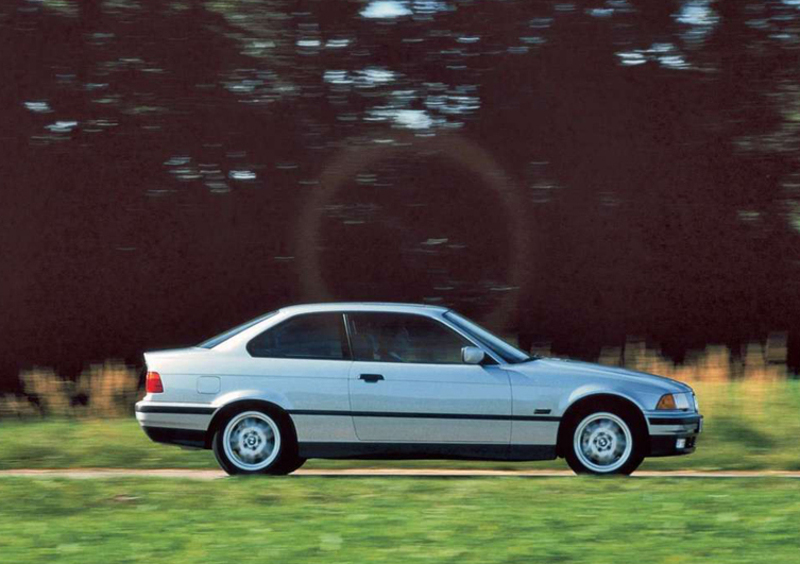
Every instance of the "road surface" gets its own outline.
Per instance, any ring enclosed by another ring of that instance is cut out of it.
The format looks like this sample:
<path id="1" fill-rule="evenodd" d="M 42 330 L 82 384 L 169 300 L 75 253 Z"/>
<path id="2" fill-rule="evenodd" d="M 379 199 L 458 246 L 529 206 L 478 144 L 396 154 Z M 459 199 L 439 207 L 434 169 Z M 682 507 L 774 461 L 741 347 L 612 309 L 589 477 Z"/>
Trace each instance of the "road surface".
<path id="1" fill-rule="evenodd" d="M 418 469 L 360 468 L 356 469 L 302 469 L 293 473 L 292 477 L 318 476 L 327 477 L 516 477 L 529 478 L 552 477 L 574 477 L 573 473 L 568 470 L 559 471 L 547 470 L 525 470 L 521 471 L 505 470 L 439 469 Z M 210 480 L 228 477 L 222 470 L 171 469 L 56 469 L 50 470 L 32 469 L 0 470 L 0 477 L 22 477 L 92 479 L 131 477 L 149 477 Z M 772 471 L 717 471 L 713 472 L 691 471 L 640 471 L 633 474 L 633 478 L 768 478 L 800 478 L 800 472 Z"/>

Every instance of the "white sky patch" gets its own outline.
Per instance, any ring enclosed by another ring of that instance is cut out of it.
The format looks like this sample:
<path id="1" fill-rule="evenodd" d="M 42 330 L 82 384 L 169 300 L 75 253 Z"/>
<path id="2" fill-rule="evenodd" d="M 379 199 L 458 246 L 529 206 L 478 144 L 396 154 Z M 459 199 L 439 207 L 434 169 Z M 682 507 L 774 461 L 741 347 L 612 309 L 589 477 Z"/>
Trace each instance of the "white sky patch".
<path id="1" fill-rule="evenodd" d="M 362 88 L 369 88 L 389 83 L 395 80 L 397 76 L 394 71 L 372 67 L 369 67 L 364 69 L 353 72 L 352 74 L 344 70 L 328 70 L 324 72 L 323 79 L 326 83 L 341 85 L 355 83 L 356 86 Z"/>
<path id="2" fill-rule="evenodd" d="M 415 0 L 412 5 L 415 12 L 423 14 L 431 14 L 437 12 L 443 12 L 453 10 L 446 3 L 435 0 Z"/>
<path id="3" fill-rule="evenodd" d="M 395 73 L 388 70 L 376 68 L 368 68 L 361 71 L 359 71 L 361 76 L 368 82 L 375 83 L 388 83 L 395 79 Z"/>
<path id="4" fill-rule="evenodd" d="M 350 84 L 354 81 L 350 78 L 349 79 L 347 72 L 343 70 L 327 70 L 323 76 L 323 80 L 331 84 L 336 84 L 340 85 L 345 84 Z"/>
<path id="5" fill-rule="evenodd" d="M 647 60 L 642 53 L 634 52 L 620 52 L 616 54 L 620 58 L 623 65 L 632 66 L 643 64 L 647 62 Z"/>
<path id="6" fill-rule="evenodd" d="M 413 129 L 424 129 L 429 128 L 433 125 L 433 121 L 429 115 L 423 110 L 419 110 L 402 109 L 392 111 L 395 123 L 399 125 Z"/>
<path id="7" fill-rule="evenodd" d="M 428 96 L 425 100 L 426 107 L 447 114 L 464 114 L 473 112 L 480 108 L 480 102 L 477 97 L 469 96 L 447 95 L 439 96 Z"/>
<path id="8" fill-rule="evenodd" d="M 68 132 L 77 127 L 78 123 L 77 121 L 57 121 L 54 123 L 46 126 L 47 129 L 54 132 Z"/>
<path id="9" fill-rule="evenodd" d="M 163 163 L 167 166 L 179 166 L 187 164 L 190 162 L 191 158 L 187 156 L 173 156 L 168 160 Z"/>
<path id="10" fill-rule="evenodd" d="M 622 65 L 629 66 L 635 66 L 643 64 L 649 61 L 656 62 L 665 67 L 673 69 L 686 69 L 691 68 L 691 66 L 673 43 L 654 43 L 648 48 L 625 52 L 617 52 L 616 54 L 619 58 Z"/>
<path id="11" fill-rule="evenodd" d="M 688 0 L 682 7 L 676 17 L 677 21 L 684 24 L 699 26 L 711 26 L 718 22 L 719 18 L 715 11 L 710 6 L 711 2 L 708 0 Z"/>
<path id="12" fill-rule="evenodd" d="M 673 45 L 669 43 L 653 43 L 648 51 L 655 53 L 667 53 L 674 49 Z"/>
<path id="13" fill-rule="evenodd" d="M 325 48 L 342 48 L 347 47 L 350 43 L 350 39 L 332 39 L 326 42 Z"/>
<path id="14" fill-rule="evenodd" d="M 369 111 L 370 116 L 365 119 L 368 121 L 390 121 L 399 126 L 410 129 L 428 129 L 434 126 L 434 119 L 424 110 L 385 108 L 377 108 Z"/>
<path id="15" fill-rule="evenodd" d="M 553 21 L 553 18 L 545 18 L 542 17 L 538 18 L 533 18 L 529 23 L 529 27 L 536 29 L 544 29 L 549 28 Z"/>
<path id="16" fill-rule="evenodd" d="M 698 44 L 704 42 L 714 30 L 715 25 L 719 22 L 720 18 L 716 11 L 712 7 L 712 0 L 686 0 L 677 13 L 673 15 L 676 21 L 684 26 L 684 30 L 681 34 L 684 40 L 688 43 Z"/>
<path id="17" fill-rule="evenodd" d="M 35 113 L 49 113 L 53 111 L 46 101 L 30 101 L 24 103 L 25 107 L 29 110 Z"/>
<path id="18" fill-rule="evenodd" d="M 235 180 L 244 181 L 255 180 L 256 176 L 255 172 L 247 170 L 233 170 L 229 172 L 229 178 Z"/>
<path id="19" fill-rule="evenodd" d="M 670 55 L 670 56 L 659 57 L 659 62 L 664 66 L 674 68 L 684 68 L 688 66 L 688 64 L 682 56 L 676 55 Z"/>
<path id="20" fill-rule="evenodd" d="M 360 15 L 365 18 L 385 19 L 389 19 L 412 15 L 413 12 L 409 9 L 406 2 L 390 0 L 376 0 L 369 3 L 365 9 L 360 12 Z"/>
<path id="21" fill-rule="evenodd" d="M 606 18 L 612 16 L 614 11 L 613 8 L 594 8 L 586 10 L 591 17 Z"/>

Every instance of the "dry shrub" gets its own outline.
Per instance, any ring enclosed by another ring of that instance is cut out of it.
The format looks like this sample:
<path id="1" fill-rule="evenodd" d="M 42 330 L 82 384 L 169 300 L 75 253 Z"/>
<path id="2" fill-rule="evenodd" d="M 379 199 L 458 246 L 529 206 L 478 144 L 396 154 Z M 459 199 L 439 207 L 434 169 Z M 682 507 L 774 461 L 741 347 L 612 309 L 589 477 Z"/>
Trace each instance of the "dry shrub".
<path id="1" fill-rule="evenodd" d="M 48 416 L 58 416 L 62 417 L 72 415 L 72 398 L 74 394 L 74 383 L 59 377 L 52 369 L 36 367 L 30 370 L 23 371 L 20 375 L 20 379 L 23 385 L 24 392 L 28 397 L 37 399 L 41 415 Z"/>
<path id="2" fill-rule="evenodd" d="M 12 418 L 26 418 L 36 416 L 40 413 L 38 409 L 27 397 L 21 397 L 13 395 L 2 395 L 0 398 L 0 419 Z"/>
<path id="3" fill-rule="evenodd" d="M 643 341 L 632 339 L 628 340 L 623 348 L 607 348 L 602 351 L 598 362 L 605 365 L 618 366 L 664 376 L 688 383 L 702 382 L 707 383 L 717 382 L 726 383 L 739 380 L 765 382 L 773 382 L 785 380 L 787 376 L 785 334 L 771 334 L 766 345 L 755 343 L 748 344 L 741 356 L 732 355 L 727 347 L 719 345 L 710 345 L 703 350 L 689 353 L 683 363 L 677 364 L 662 356 L 657 349 L 648 348 Z"/>
<path id="4" fill-rule="evenodd" d="M 7 395 L 0 397 L 0 418 L 37 416 L 48 417 L 84 417 L 103 418 L 129 416 L 133 410 L 133 405 L 140 395 L 138 374 L 135 369 L 119 361 L 111 360 L 101 364 L 93 364 L 74 381 L 59 377 L 52 369 L 39 367 L 24 371 L 20 375 L 25 397 Z"/>
<path id="5" fill-rule="evenodd" d="M 118 361 L 107 361 L 103 364 L 91 365 L 88 371 L 81 374 L 76 383 L 76 391 L 87 398 L 87 404 L 81 407 L 89 417 L 117 417 L 129 415 L 133 412 L 133 406 L 139 395 L 139 376 L 135 370 Z"/>

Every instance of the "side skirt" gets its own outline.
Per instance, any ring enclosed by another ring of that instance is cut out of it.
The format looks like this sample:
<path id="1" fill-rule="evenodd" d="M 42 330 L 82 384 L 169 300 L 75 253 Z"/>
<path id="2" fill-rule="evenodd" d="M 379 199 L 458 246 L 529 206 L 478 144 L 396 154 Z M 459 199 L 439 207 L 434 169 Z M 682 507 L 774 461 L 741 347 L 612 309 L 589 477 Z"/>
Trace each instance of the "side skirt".
<path id="1" fill-rule="evenodd" d="M 351 442 L 305 442 L 299 444 L 299 455 L 304 458 L 317 458 L 348 459 L 352 458 L 369 459 L 451 459 L 474 460 L 511 460 L 522 461 L 551 460 L 556 458 L 556 445 L 516 445 L 494 444 L 432 443 L 400 443 L 378 442 L 373 443 Z"/>

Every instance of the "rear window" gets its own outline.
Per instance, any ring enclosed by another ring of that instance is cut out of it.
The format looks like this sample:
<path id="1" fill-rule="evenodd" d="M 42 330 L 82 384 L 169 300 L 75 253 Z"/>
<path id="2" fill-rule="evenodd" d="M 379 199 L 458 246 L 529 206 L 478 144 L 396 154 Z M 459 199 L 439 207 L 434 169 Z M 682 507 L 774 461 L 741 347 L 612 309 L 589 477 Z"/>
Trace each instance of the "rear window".
<path id="1" fill-rule="evenodd" d="M 320 313 L 295 316 L 267 330 L 251 340 L 246 347 L 252 357 L 342 360 L 350 357 L 341 313 Z"/>
<path id="2" fill-rule="evenodd" d="M 277 314 L 279 310 L 275 310 L 233 328 L 225 332 L 203 342 L 197 345 L 199 347 L 209 349 L 213 348 L 238 334 L 255 325 Z"/>

